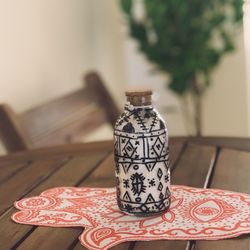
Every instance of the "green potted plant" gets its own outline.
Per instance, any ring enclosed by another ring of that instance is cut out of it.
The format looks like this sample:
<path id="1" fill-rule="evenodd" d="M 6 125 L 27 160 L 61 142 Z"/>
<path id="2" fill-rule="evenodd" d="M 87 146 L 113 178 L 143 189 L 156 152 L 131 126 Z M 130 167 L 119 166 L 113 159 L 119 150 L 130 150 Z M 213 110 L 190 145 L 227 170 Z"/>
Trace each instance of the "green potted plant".
<path id="1" fill-rule="evenodd" d="M 211 83 L 210 77 L 212 71 L 219 63 L 225 54 L 235 49 L 234 32 L 242 21 L 242 8 L 243 0 L 213 0 L 209 1 L 193 0 L 184 1 L 180 0 L 120 0 L 121 7 L 125 14 L 129 28 L 131 37 L 137 40 L 141 52 L 146 56 L 148 60 L 154 64 L 156 69 L 169 75 L 168 87 L 182 99 L 191 94 L 194 111 L 194 118 L 196 130 L 196 135 L 201 135 L 202 131 L 201 119 L 202 109 L 202 98 L 206 90 Z M 139 18 L 134 11 L 135 5 L 139 3 L 143 11 Z"/>

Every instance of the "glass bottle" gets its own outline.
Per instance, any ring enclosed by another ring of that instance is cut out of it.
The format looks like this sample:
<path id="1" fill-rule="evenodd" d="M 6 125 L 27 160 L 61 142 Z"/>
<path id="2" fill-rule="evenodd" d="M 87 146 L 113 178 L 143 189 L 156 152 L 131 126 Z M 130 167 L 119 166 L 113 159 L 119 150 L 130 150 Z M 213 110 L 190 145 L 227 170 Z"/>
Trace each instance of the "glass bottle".
<path id="1" fill-rule="evenodd" d="M 153 107 L 151 102 L 152 90 L 145 90 L 143 91 L 134 91 L 126 92 L 127 100 L 124 111 L 118 119 L 115 125 L 114 132 L 114 148 L 116 171 L 117 202 L 119 207 L 122 212 L 132 215 L 143 216 L 148 216 L 162 213 L 168 209 L 170 205 L 170 182 L 169 159 L 168 136 L 167 129 L 164 121 L 159 114 Z"/>

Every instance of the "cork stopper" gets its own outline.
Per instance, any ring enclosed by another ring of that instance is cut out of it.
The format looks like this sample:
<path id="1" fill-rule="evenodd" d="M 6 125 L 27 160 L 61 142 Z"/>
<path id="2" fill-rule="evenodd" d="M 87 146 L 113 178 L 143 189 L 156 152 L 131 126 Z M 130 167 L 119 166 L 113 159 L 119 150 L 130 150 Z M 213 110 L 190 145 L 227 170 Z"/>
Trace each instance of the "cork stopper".
<path id="1" fill-rule="evenodd" d="M 125 94 L 127 98 L 127 100 L 131 105 L 136 106 L 140 106 L 151 105 L 152 103 L 152 90 L 148 89 L 138 89 L 134 90 L 126 91 Z"/>

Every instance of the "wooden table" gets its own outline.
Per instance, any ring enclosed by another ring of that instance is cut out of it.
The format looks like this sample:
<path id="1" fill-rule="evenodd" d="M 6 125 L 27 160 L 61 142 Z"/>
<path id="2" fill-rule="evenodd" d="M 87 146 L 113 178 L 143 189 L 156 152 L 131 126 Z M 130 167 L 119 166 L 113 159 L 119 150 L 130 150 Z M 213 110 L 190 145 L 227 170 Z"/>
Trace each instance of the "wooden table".
<path id="1" fill-rule="evenodd" d="M 114 167 L 112 151 L 113 147 L 112 142 L 100 142 L 85 144 L 75 144 L 28 151 L 0 157 L 0 249 L 54 249 L 83 249 L 78 240 L 78 236 L 83 229 L 77 228 L 54 228 L 23 225 L 16 224 L 10 220 L 10 216 L 16 211 L 13 207 L 13 202 L 24 197 L 38 195 L 44 190 L 58 186 L 114 186 Z M 199 187 L 211 187 L 250 193 L 250 140 L 246 139 L 214 138 L 171 138 L 170 143 L 172 178 L 172 184 L 181 184 Z M 140 242 L 129 242 L 118 245 L 112 249 L 140 249 L 144 250 L 155 249 L 159 250 L 164 249 L 223 249 L 227 250 L 250 249 L 250 238 L 248 234 L 235 239 L 215 241 L 162 241 Z"/>

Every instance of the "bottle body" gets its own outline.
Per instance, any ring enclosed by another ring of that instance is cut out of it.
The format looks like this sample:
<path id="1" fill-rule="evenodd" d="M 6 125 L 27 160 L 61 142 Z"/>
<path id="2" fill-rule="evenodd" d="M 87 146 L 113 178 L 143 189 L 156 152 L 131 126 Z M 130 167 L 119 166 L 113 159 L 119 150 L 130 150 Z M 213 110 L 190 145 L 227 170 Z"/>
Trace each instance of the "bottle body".
<path id="1" fill-rule="evenodd" d="M 116 178 L 117 186 L 117 202 L 120 210 L 128 214 L 142 216 L 148 216 L 164 212 L 170 206 L 170 181 L 169 160 L 168 137 L 166 125 L 158 113 L 151 105 L 139 107 L 127 104 L 123 113 L 117 121 L 115 127 L 114 133 L 115 147 Z"/>

